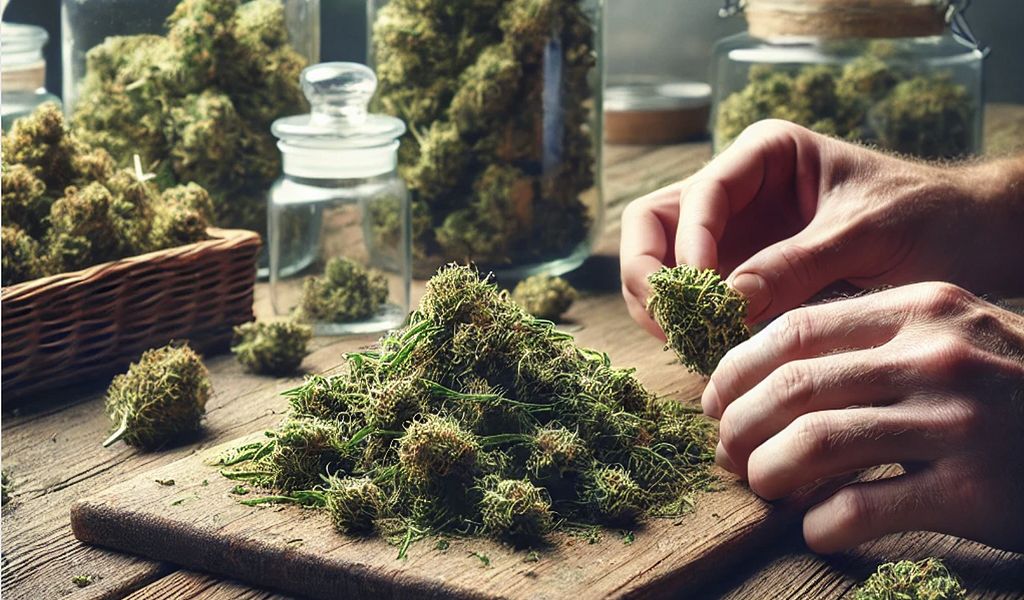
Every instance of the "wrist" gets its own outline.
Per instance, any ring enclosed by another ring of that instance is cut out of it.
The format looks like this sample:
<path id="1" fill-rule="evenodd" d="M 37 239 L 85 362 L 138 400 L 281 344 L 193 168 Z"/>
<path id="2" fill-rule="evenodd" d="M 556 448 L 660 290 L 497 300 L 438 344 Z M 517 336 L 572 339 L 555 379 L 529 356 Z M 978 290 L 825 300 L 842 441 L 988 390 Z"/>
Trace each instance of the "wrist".
<path id="1" fill-rule="evenodd" d="M 977 215 L 977 219 L 968 219 L 957 226 L 976 227 L 972 233 L 977 251 L 969 253 L 976 263 L 970 267 L 974 272 L 970 279 L 977 278 L 979 291 L 1004 295 L 1024 295 L 1024 203 L 1024 153 L 1017 156 L 958 168 L 955 175 L 956 185 L 963 200 L 972 207 L 971 212 Z"/>

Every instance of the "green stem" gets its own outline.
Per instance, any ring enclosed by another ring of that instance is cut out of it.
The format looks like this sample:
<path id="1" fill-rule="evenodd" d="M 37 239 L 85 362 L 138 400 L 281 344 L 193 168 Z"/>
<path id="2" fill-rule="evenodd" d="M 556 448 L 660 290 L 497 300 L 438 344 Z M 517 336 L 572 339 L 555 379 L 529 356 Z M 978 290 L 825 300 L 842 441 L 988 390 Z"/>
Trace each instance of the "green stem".
<path id="1" fill-rule="evenodd" d="M 123 437 L 127 431 L 128 426 L 127 421 L 127 414 L 122 420 L 119 426 L 102 444 L 103 447 L 109 447 Z"/>

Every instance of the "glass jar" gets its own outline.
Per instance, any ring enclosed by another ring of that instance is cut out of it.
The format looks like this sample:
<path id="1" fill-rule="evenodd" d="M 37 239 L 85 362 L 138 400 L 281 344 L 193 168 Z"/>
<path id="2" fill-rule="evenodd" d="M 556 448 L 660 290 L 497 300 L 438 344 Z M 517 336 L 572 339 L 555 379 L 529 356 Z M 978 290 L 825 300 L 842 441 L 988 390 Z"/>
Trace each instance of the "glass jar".
<path id="1" fill-rule="evenodd" d="M 373 106 L 404 118 L 410 127 L 399 154 L 399 168 L 412 193 L 412 233 L 416 275 L 425 277 L 445 263 L 470 261 L 504 279 L 518 279 L 537 272 L 564 273 L 579 266 L 589 254 L 594 237 L 600 229 L 603 209 L 600 190 L 601 66 L 600 36 L 603 8 L 602 0 L 550 0 L 542 2 L 483 0 L 454 3 L 442 0 L 369 0 L 370 54 L 380 82 Z"/>
<path id="2" fill-rule="evenodd" d="M 47 102 L 61 103 L 59 99 L 45 89 L 46 64 L 42 51 L 48 39 L 48 35 L 44 29 L 36 26 L 3 22 L 0 27 L 3 43 L 2 80 L 3 100 L 0 105 L 2 128 L 5 133 L 15 120 L 32 112 L 38 106 Z"/>
<path id="3" fill-rule="evenodd" d="M 73 127 L 84 141 L 107 149 L 119 165 L 130 166 L 136 153 L 162 187 L 193 180 L 207 189 L 214 200 L 215 225 L 266 232 L 265 194 L 280 172 L 280 157 L 269 128 L 275 118 L 307 111 L 299 84 L 300 70 L 319 60 L 319 0 L 62 0 L 63 94 Z"/>
<path id="4" fill-rule="evenodd" d="M 378 84 L 371 69 L 355 63 L 324 63 L 303 70 L 302 87 L 312 109 L 311 114 L 277 119 L 272 128 L 283 157 L 283 176 L 272 186 L 268 198 L 271 298 L 276 313 L 311 323 L 318 335 L 380 332 L 400 326 L 409 314 L 411 270 L 410 198 L 397 169 L 400 136 L 406 131 L 403 121 L 389 116 L 368 113 L 367 106 Z"/>
<path id="5" fill-rule="evenodd" d="M 716 43 L 713 62 L 714 98 L 712 122 L 715 152 L 723 150 L 749 125 L 764 118 L 783 118 L 826 134 L 924 158 L 951 158 L 975 154 L 982 148 L 982 50 L 961 40 L 946 28 L 957 9 L 944 0 L 890 0 L 886 2 L 825 0 L 809 3 L 796 0 L 747 0 L 744 10 L 749 30 Z"/>

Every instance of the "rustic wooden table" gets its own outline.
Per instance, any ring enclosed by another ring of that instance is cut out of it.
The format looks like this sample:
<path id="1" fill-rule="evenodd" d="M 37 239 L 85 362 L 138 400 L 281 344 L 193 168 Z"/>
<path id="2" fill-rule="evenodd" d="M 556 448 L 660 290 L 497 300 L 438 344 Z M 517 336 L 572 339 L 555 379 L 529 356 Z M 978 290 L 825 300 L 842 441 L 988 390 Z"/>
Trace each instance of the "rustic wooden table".
<path id="1" fill-rule="evenodd" d="M 279 393 L 294 386 L 300 379 L 275 380 L 245 374 L 231 356 L 222 354 L 208 358 L 215 393 L 208 406 L 205 437 L 201 443 L 154 453 L 141 453 L 120 444 L 108 449 L 99 447 L 109 428 L 102 401 L 103 383 L 40 394 L 16 407 L 4 405 L 2 426 L 3 466 L 13 474 L 14 499 L 2 508 L 2 594 L 7 600 L 55 598 L 73 594 L 77 598 L 283 598 L 274 592 L 148 560 L 84 545 L 71 536 L 68 507 L 72 501 L 132 476 L 234 438 L 276 425 L 287 405 Z M 709 598 L 841 598 L 869 573 L 871 565 L 857 558 L 867 553 L 897 558 L 950 555 L 954 568 L 969 582 L 978 582 L 977 598 L 1024 598 L 1024 556 L 984 549 L 987 559 L 955 562 L 960 548 L 977 546 L 957 538 L 921 533 L 892 536 L 842 556 L 823 558 L 806 552 L 796 531 L 759 553 L 730 576 L 693 596 Z M 608 147 L 605 153 L 606 230 L 593 258 L 573 277 L 584 290 L 584 298 L 569 315 L 581 327 L 608 327 L 618 344 L 649 344 L 654 352 L 658 345 L 631 326 L 618 293 L 616 252 L 620 211 L 629 200 L 692 173 L 710 158 L 709 143 L 698 142 L 666 147 Z M 991 149 L 1001 152 L 1024 145 L 1024 106 L 990 106 L 985 119 Z M 319 338 L 304 365 L 309 372 L 336 370 L 341 353 L 373 342 L 369 337 L 340 340 Z M 257 314 L 268 314 L 266 285 L 257 286 Z M 94 583 L 79 589 L 71 580 L 78 575 L 90 575 Z"/>

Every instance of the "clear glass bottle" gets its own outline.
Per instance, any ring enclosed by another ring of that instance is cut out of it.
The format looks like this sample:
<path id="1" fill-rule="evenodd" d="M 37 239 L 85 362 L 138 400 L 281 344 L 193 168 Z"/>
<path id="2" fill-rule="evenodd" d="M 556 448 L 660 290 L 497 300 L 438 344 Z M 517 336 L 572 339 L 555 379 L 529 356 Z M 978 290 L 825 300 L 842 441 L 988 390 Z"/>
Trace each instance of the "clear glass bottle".
<path id="1" fill-rule="evenodd" d="M 721 151 L 751 123 L 770 117 L 792 121 L 820 132 L 926 158 L 950 158 L 975 154 L 982 148 L 982 86 L 984 50 L 955 36 L 946 25 L 958 12 L 945 1 L 894 0 L 870 3 L 832 0 L 810 3 L 793 0 L 747 0 L 744 11 L 750 30 L 717 42 L 713 62 L 714 99 L 712 122 L 715 152 Z"/>
<path id="2" fill-rule="evenodd" d="M 2 112 L 2 129 L 6 132 L 15 120 L 30 113 L 38 106 L 47 102 L 61 103 L 59 99 L 45 89 L 46 62 L 41 51 L 49 39 L 45 29 L 36 26 L 3 22 L 0 26 L 0 34 L 3 40 L 3 51 L 2 72 L 0 76 L 3 98 L 0 108 Z"/>
<path id="3" fill-rule="evenodd" d="M 426 277 L 444 263 L 470 261 L 504 279 L 521 278 L 537 272 L 564 273 L 578 266 L 589 255 L 594 235 L 600 230 L 603 213 L 600 187 L 601 113 L 601 27 L 604 3 L 600 0 L 552 0 L 545 2 L 478 0 L 459 2 L 407 0 L 369 0 L 370 53 L 380 84 L 373 106 L 404 118 L 410 127 L 399 154 L 400 169 L 412 192 L 412 231 L 416 275 Z"/>
<path id="4" fill-rule="evenodd" d="M 72 124 L 84 141 L 107 148 L 117 163 L 130 166 L 136 153 L 162 186 L 194 181 L 209 190 L 214 202 L 214 223 L 219 226 L 266 232 L 265 194 L 280 172 L 280 157 L 269 128 L 275 118 L 307 111 L 298 82 L 301 69 L 320 60 L 320 0 L 62 0 L 63 96 Z"/>
<path id="5" fill-rule="evenodd" d="M 302 74 L 302 87 L 312 109 L 310 114 L 277 119 L 272 128 L 283 157 L 283 175 L 271 188 L 268 199 L 271 298 L 276 313 L 311 323 L 319 336 L 379 332 L 399 326 L 408 318 L 412 270 L 409 195 L 397 169 L 399 140 L 407 129 L 401 119 L 367 112 L 367 107 L 378 83 L 371 69 L 355 63 L 324 63 L 307 68 Z M 295 223 L 317 225 L 296 227 Z"/>

